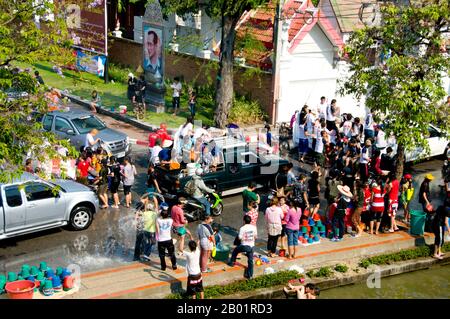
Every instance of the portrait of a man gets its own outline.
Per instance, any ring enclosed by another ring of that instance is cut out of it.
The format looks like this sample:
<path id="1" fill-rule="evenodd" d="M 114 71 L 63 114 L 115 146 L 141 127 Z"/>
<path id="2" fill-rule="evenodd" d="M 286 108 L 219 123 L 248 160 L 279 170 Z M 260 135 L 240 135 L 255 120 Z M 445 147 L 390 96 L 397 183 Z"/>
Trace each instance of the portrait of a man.
<path id="1" fill-rule="evenodd" d="M 151 82 L 161 82 L 163 78 L 163 70 L 162 47 L 162 30 L 154 28 L 150 26 L 144 26 L 144 69 L 146 72 L 146 78 Z"/>

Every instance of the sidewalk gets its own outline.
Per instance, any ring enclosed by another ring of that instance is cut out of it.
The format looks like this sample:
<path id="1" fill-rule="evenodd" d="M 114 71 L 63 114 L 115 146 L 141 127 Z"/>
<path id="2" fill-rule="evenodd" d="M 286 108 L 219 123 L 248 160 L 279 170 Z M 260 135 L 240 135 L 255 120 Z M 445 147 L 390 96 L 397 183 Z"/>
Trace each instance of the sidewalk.
<path id="1" fill-rule="evenodd" d="M 178 258 L 178 267 L 176 271 L 171 270 L 169 259 L 167 271 L 160 271 L 159 260 L 156 254 L 152 254 L 152 260 L 148 263 L 136 262 L 129 265 L 86 274 L 81 276 L 81 287 L 79 292 L 66 297 L 72 299 L 138 298 L 160 299 L 182 287 L 186 290 L 186 281 L 187 277 L 184 266 L 185 261 L 184 257 Z M 376 236 L 366 234 L 358 238 L 346 237 L 342 242 L 334 243 L 327 239 L 322 239 L 321 243 L 307 246 L 300 246 L 300 256 L 293 260 L 289 260 L 281 257 L 273 258 L 270 263 L 259 266 L 254 266 L 254 276 L 262 275 L 267 267 L 271 267 L 276 270 L 286 270 L 293 265 L 297 265 L 307 269 L 331 262 L 336 262 L 394 251 L 413 247 L 426 243 L 430 244 L 433 240 L 433 235 L 426 233 L 424 237 L 413 236 L 404 231 L 393 233 L 383 234 Z M 246 265 L 246 259 L 243 255 L 235 267 L 229 267 L 223 262 L 214 262 L 209 265 L 213 272 L 204 275 L 204 286 L 223 284 L 243 278 L 243 272 Z M 265 245 L 261 241 L 255 249 L 255 255 L 265 254 Z"/>

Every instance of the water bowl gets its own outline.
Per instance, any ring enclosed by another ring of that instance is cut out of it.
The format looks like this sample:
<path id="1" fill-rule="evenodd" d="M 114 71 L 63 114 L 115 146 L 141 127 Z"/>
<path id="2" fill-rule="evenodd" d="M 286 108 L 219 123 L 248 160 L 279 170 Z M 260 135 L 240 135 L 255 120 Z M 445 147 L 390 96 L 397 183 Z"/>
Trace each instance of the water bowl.
<path id="1" fill-rule="evenodd" d="M 57 276 L 61 276 L 62 272 L 63 272 L 63 268 L 61 267 L 57 267 L 56 270 L 56 274 Z"/>
<path id="2" fill-rule="evenodd" d="M 32 299 L 35 286 L 35 283 L 31 281 L 27 280 L 22 280 L 18 281 L 10 282 L 6 284 L 5 289 L 10 299 Z"/>

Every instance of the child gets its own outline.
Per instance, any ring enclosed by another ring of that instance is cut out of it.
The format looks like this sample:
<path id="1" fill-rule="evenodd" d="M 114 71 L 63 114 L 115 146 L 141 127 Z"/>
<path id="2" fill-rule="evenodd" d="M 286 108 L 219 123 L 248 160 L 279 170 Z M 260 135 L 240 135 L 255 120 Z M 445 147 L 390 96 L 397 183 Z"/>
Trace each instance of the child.
<path id="1" fill-rule="evenodd" d="M 216 249 L 223 250 L 222 237 L 220 231 L 220 225 L 216 224 L 214 224 L 212 228 L 214 233 L 216 245 Z"/>
<path id="2" fill-rule="evenodd" d="M 251 216 L 251 222 L 250 224 L 256 227 L 259 213 L 258 212 L 258 203 L 254 201 L 251 201 L 249 205 L 249 211 L 244 214 Z"/>
<path id="3" fill-rule="evenodd" d="M 288 287 L 284 287 L 284 291 L 287 297 L 291 292 L 296 292 L 297 294 L 297 299 L 316 299 L 320 294 L 320 289 L 313 284 L 311 283 L 307 284 L 304 286 L 294 286 L 290 283 L 288 283 Z"/>
<path id="4" fill-rule="evenodd" d="M 203 289 L 202 278 L 199 261 L 200 257 L 200 251 L 197 247 L 197 243 L 192 240 L 188 242 L 189 251 L 184 252 L 186 256 L 186 270 L 188 275 L 187 284 L 187 294 L 191 296 L 195 300 L 198 292 L 200 295 L 200 299 L 204 299 L 204 294 Z"/>

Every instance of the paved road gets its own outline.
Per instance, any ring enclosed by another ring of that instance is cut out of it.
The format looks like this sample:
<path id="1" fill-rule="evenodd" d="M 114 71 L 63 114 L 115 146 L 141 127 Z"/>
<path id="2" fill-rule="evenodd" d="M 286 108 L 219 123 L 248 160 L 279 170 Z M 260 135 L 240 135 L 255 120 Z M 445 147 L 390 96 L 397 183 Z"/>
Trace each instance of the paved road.
<path id="1" fill-rule="evenodd" d="M 83 272 L 87 272 L 132 262 L 135 237 L 134 222 L 134 210 L 121 206 L 120 209 L 103 210 L 99 212 L 88 230 L 77 232 L 61 229 L 56 229 L 5 240 L 0 242 L 0 272 L 11 271 L 18 271 L 23 263 L 27 263 L 33 265 L 45 260 L 51 267 L 64 266 L 74 263 L 80 265 Z M 215 221 L 225 227 L 223 235 L 225 242 L 232 243 L 237 229 L 242 225 L 242 203 L 240 195 L 224 198 L 224 212 L 222 216 L 216 218 Z M 424 174 L 431 171 L 437 178 L 432 185 L 433 198 L 443 198 L 438 185 L 443 183 L 440 177 L 441 160 L 430 160 L 412 167 L 416 185 L 421 182 Z M 133 150 L 132 156 L 136 162 L 138 173 L 135 186 L 133 188 L 133 195 L 135 199 L 145 191 L 147 148 L 136 145 Z M 148 135 L 127 125 L 105 117 L 107 124 L 124 131 L 134 138 L 141 138 Z M 264 245 L 266 234 L 262 212 L 258 221 L 259 244 Z M 198 223 L 191 223 L 188 228 L 194 233 Z M 413 202 L 412 210 L 420 207 L 417 203 Z M 304 171 L 310 171 L 310 167 L 305 164 Z M 437 204 L 441 200 L 435 200 Z M 325 208 L 325 202 L 321 205 Z"/>

